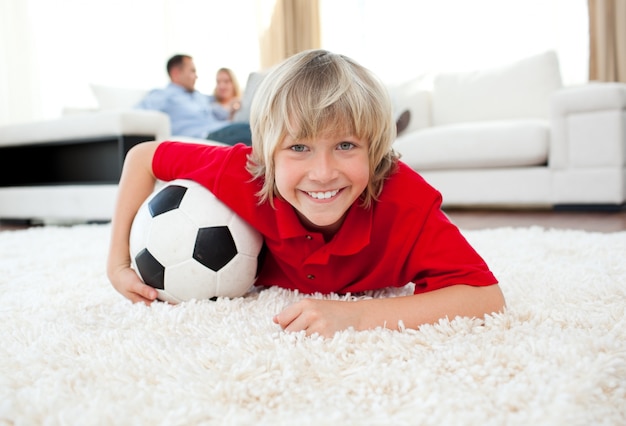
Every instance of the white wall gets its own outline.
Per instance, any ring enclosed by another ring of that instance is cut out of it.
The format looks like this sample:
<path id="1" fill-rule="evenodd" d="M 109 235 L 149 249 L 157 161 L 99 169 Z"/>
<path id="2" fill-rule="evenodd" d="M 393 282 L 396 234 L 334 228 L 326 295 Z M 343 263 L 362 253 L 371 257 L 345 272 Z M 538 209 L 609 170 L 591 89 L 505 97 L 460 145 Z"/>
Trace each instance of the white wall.
<path id="1" fill-rule="evenodd" d="M 390 82 L 403 81 L 421 74 L 442 71 L 465 71 L 501 65 L 548 50 L 556 50 L 559 57 L 563 79 L 565 84 L 578 84 L 588 81 L 588 35 L 587 0 L 340 0 L 321 0 L 321 18 L 324 24 L 322 36 L 324 45 L 329 49 L 347 54 L 373 70 L 384 80 Z"/>
<path id="2" fill-rule="evenodd" d="M 165 62 L 173 53 L 188 53 L 194 57 L 199 72 L 198 89 L 209 93 L 213 88 L 215 71 L 222 66 L 232 67 L 244 86 L 248 74 L 259 67 L 258 31 L 266 25 L 272 0 L 0 0 L 0 125 L 60 117 L 64 107 L 93 107 L 95 103 L 89 83 L 126 87 L 149 88 L 164 85 L 167 81 Z M 586 0 L 321 0 L 323 47 L 354 57 L 389 82 L 400 81 L 428 71 L 473 69 L 500 64 L 550 48 L 558 50 L 564 79 L 569 83 L 586 81 L 588 56 Z"/>
<path id="3" fill-rule="evenodd" d="M 243 86 L 249 72 L 258 69 L 259 59 L 256 13 L 257 0 L 230 0 L 226 1 L 198 0 L 0 0 L 0 124 L 54 118 L 60 115 L 64 107 L 86 107 L 96 105 L 89 87 L 90 83 L 127 87 L 150 88 L 167 83 L 166 60 L 175 53 L 187 53 L 193 55 L 199 74 L 198 89 L 209 93 L 213 88 L 215 72 L 221 66 L 233 68 Z"/>

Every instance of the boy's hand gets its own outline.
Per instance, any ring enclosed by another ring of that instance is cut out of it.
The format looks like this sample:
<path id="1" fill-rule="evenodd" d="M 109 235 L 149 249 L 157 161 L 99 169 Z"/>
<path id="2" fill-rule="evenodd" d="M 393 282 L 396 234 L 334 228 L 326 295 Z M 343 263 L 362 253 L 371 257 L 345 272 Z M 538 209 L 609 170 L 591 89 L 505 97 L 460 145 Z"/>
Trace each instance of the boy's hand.
<path id="1" fill-rule="evenodd" d="M 157 297 L 157 291 L 152 287 L 144 283 L 133 269 L 128 267 L 118 271 L 115 276 L 111 281 L 116 290 L 134 303 L 142 302 L 150 305 Z"/>
<path id="2" fill-rule="evenodd" d="M 304 299 L 287 307 L 272 319 L 276 324 L 280 325 L 283 330 L 295 332 L 305 330 L 307 336 L 317 333 L 322 336 L 327 337 L 332 337 L 336 331 L 344 330 L 350 327 L 358 328 L 361 313 L 359 302 L 351 302 L 313 299 Z"/>

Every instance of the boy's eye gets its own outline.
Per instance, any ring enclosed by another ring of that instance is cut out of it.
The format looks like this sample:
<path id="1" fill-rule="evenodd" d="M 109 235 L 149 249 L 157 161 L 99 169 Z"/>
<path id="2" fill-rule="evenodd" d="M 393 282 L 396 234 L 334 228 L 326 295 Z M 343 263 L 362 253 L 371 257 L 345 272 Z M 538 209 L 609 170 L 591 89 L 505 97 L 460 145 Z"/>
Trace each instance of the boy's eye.
<path id="1" fill-rule="evenodd" d="M 296 152 L 303 152 L 306 150 L 306 146 L 304 145 L 298 144 L 290 146 L 290 149 Z"/>
<path id="2" fill-rule="evenodd" d="M 349 150 L 353 148 L 354 146 L 355 145 L 351 142 L 342 142 L 338 145 L 338 149 L 341 150 Z"/>

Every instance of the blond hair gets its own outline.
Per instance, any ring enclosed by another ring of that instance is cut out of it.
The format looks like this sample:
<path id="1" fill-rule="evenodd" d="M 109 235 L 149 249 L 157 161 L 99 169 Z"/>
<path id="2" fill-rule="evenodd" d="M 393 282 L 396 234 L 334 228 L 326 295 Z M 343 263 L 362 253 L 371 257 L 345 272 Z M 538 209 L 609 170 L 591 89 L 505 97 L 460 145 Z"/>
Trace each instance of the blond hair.
<path id="1" fill-rule="evenodd" d="M 383 84 L 368 70 L 348 57 L 323 50 L 308 50 L 292 56 L 274 69 L 265 77 L 254 96 L 251 108 L 250 121 L 252 136 L 252 150 L 247 167 L 254 178 L 264 178 L 264 184 L 258 194 L 260 204 L 268 200 L 273 206 L 273 198 L 279 196 L 275 183 L 274 153 L 287 135 L 296 140 L 311 139 L 331 132 L 346 132 L 369 142 L 368 151 L 370 178 L 367 186 L 361 197 L 363 206 L 368 207 L 380 195 L 385 178 L 396 168 L 398 156 L 391 146 L 397 134 L 389 95 Z"/>

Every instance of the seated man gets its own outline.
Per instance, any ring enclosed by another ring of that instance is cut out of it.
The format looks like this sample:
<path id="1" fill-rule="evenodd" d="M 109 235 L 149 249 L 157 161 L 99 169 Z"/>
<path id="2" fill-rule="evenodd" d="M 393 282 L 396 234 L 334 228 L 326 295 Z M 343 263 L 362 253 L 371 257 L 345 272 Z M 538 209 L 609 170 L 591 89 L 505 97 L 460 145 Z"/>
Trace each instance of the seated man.
<path id="1" fill-rule="evenodd" d="M 169 115 L 172 129 L 172 135 L 208 139 L 232 145 L 239 142 L 251 145 L 251 131 L 248 123 L 233 123 L 218 113 L 212 105 L 212 97 L 201 93 L 194 88 L 197 77 L 195 65 L 191 56 L 187 55 L 175 55 L 167 61 L 167 71 L 171 81 L 165 88 L 152 90 L 146 96 L 136 107 L 140 109 L 155 110 L 161 111 Z"/>

